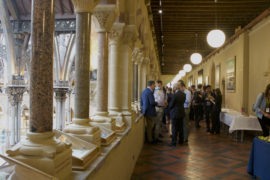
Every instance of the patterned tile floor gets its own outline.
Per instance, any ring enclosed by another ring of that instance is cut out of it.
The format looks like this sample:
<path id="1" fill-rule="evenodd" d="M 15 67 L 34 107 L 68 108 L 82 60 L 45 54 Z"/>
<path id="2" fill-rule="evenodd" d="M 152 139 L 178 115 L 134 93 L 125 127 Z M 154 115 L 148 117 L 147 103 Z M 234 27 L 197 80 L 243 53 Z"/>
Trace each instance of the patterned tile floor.
<path id="1" fill-rule="evenodd" d="M 234 142 L 230 136 L 223 132 L 219 135 L 213 135 L 205 133 L 205 128 L 201 128 L 198 130 L 194 128 L 191 128 L 188 145 L 177 145 L 177 147 L 170 147 L 166 145 L 171 141 L 167 134 L 162 143 L 154 145 L 145 144 L 136 165 L 134 172 L 132 176 L 132 180 L 251 180 L 252 178 L 246 173 L 251 145 L 252 138 L 246 138 L 244 143 Z"/>

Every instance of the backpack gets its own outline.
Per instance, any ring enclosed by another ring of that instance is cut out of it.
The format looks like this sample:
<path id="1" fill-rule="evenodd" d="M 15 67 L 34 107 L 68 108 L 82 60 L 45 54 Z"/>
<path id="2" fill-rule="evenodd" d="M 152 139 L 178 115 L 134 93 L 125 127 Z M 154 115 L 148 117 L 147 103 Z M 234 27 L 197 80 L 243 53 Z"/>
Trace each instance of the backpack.
<path id="1" fill-rule="evenodd" d="M 262 93 L 262 94 L 259 101 L 259 106 L 260 106 L 262 102 L 264 97 L 264 93 Z M 252 111 L 255 112 L 256 110 L 255 104 L 253 104 L 252 107 Z"/>

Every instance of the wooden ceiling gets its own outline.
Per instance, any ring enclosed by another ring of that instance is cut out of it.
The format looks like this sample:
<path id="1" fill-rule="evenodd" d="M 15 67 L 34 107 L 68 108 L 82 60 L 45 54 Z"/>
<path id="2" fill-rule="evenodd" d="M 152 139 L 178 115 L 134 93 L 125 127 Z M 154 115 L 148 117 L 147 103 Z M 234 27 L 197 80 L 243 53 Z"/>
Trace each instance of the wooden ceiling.
<path id="1" fill-rule="evenodd" d="M 243 28 L 246 25 L 265 10 L 270 7 L 270 0 L 217 0 L 216 4 L 214 0 L 161 0 L 162 6 L 160 6 L 160 0 L 151 0 L 150 4 L 153 17 L 153 21 L 157 42 L 161 66 L 162 74 L 177 74 L 183 67 L 183 65 L 190 62 L 190 55 L 196 51 L 196 38 L 197 40 L 197 52 L 201 53 L 204 58 L 215 48 L 212 48 L 207 44 L 206 39 L 207 33 L 211 30 L 217 27 L 225 32 L 227 39 L 235 33 L 235 29 L 240 26 Z M 162 9 L 162 15 L 160 15 L 158 11 Z M 163 47 L 163 53 L 162 50 L 162 45 Z"/>

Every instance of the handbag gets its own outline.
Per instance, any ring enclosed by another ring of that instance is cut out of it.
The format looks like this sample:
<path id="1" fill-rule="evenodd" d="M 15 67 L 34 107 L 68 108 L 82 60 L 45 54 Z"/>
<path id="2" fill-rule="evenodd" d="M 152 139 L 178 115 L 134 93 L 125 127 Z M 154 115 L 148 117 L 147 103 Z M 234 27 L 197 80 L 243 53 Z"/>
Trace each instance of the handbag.
<path id="1" fill-rule="evenodd" d="M 264 97 L 264 93 L 263 92 L 260 98 L 259 105 L 260 106 L 262 102 Z M 255 112 L 256 110 L 255 104 L 253 104 L 252 107 L 252 111 Z"/>

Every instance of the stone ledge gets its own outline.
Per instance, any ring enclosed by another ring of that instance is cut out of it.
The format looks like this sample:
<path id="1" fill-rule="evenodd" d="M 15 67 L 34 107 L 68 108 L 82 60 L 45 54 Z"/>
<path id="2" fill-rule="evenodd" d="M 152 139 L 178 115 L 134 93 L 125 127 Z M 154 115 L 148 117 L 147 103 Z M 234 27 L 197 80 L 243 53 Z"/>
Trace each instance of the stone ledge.
<path id="1" fill-rule="evenodd" d="M 120 180 L 123 179 L 130 179 L 131 176 L 138 157 L 142 148 L 144 141 L 144 122 L 139 120 L 143 120 L 143 116 L 139 115 L 136 119 L 136 124 L 131 128 L 127 128 L 124 132 L 117 136 L 116 140 L 108 147 L 102 147 L 101 151 L 102 151 L 101 155 L 84 171 L 73 171 L 73 175 L 74 179 L 116 179 Z"/>

